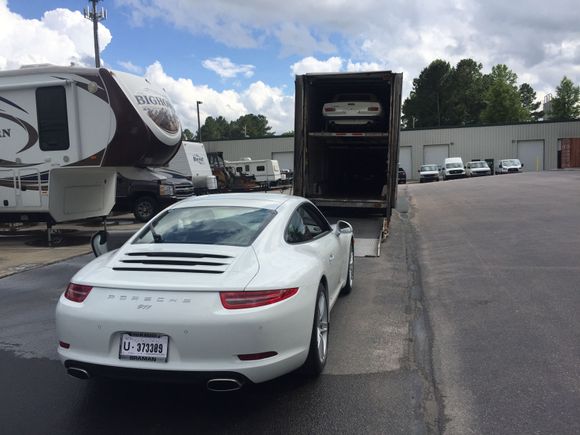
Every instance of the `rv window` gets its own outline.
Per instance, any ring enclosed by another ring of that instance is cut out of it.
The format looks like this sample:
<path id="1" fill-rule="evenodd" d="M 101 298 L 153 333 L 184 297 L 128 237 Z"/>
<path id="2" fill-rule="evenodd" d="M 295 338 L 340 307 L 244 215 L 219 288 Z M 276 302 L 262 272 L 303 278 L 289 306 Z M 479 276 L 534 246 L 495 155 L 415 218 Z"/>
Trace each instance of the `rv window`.
<path id="1" fill-rule="evenodd" d="M 69 139 L 66 95 L 64 87 L 60 86 L 37 88 L 36 93 L 38 128 L 40 149 L 44 151 L 65 150 L 69 148 Z"/>
<path id="2" fill-rule="evenodd" d="M 257 166 L 257 171 L 261 172 L 265 171 L 265 166 Z"/>
<path id="3" fill-rule="evenodd" d="M 250 166 L 249 165 L 245 165 L 245 171 L 248 172 L 250 171 Z"/>
<path id="4" fill-rule="evenodd" d="M 244 172 L 242 170 L 242 167 L 236 167 L 236 172 L 240 173 Z"/>

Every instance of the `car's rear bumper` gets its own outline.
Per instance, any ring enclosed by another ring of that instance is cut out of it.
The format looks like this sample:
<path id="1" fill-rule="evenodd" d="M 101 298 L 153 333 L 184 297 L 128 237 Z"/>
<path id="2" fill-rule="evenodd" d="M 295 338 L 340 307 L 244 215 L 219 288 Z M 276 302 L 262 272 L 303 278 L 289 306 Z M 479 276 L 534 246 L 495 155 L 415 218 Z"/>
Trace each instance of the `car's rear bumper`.
<path id="1" fill-rule="evenodd" d="M 97 288 L 93 289 L 84 303 L 78 304 L 61 297 L 56 312 L 56 326 L 58 340 L 68 344 L 70 348 L 58 347 L 59 358 L 66 365 L 68 361 L 101 367 L 97 372 L 138 373 L 142 370 L 157 372 L 186 372 L 206 374 L 214 372 L 234 372 L 256 383 L 276 378 L 301 366 L 307 357 L 313 319 L 315 294 L 311 295 L 306 289 L 302 289 L 292 298 L 265 307 L 236 310 L 227 310 L 222 307 L 218 292 L 163 292 L 127 291 Z M 119 358 L 121 335 L 130 332 L 155 333 L 169 336 L 167 362 L 138 361 Z M 241 361 L 238 355 L 257 354 L 264 352 L 276 352 L 276 356 L 250 361 Z M 151 300 L 144 299 L 151 296 Z"/>
<path id="2" fill-rule="evenodd" d="M 145 381 L 175 383 L 196 383 L 204 386 L 210 379 L 235 379 L 242 385 L 253 382 L 241 373 L 231 371 L 227 372 L 213 371 L 207 371 L 203 372 L 168 370 L 138 369 L 122 367 L 102 365 L 73 360 L 66 360 L 62 362 L 67 369 L 73 368 L 85 370 L 89 377 L 103 377 L 139 381 Z"/>

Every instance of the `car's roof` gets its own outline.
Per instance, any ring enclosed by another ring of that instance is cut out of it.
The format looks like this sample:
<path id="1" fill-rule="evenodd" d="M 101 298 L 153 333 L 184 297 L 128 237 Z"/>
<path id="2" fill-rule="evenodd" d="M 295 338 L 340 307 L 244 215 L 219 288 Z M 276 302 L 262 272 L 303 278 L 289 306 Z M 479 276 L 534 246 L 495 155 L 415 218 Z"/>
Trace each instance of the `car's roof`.
<path id="1" fill-rule="evenodd" d="M 196 206 L 239 206 L 261 208 L 275 210 L 283 204 L 287 202 L 292 202 L 299 203 L 304 201 L 304 198 L 296 196 L 271 193 L 255 192 L 249 193 L 230 193 L 216 194 L 193 197 L 183 200 L 173 206 L 173 208 L 178 208 Z"/>

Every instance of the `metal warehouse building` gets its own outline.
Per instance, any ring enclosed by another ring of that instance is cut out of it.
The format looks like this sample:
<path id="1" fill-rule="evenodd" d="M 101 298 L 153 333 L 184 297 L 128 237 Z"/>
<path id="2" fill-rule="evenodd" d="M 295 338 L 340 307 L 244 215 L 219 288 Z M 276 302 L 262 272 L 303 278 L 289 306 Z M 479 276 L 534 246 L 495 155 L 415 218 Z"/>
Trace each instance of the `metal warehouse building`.
<path id="1" fill-rule="evenodd" d="M 420 165 L 429 163 L 442 164 L 445 157 L 461 157 L 464 162 L 476 159 L 492 159 L 519 158 L 524 164 L 524 171 L 537 171 L 562 167 L 580 167 L 580 161 L 566 161 L 563 166 L 561 159 L 562 140 L 567 144 L 566 139 L 580 138 L 580 120 L 561 122 L 541 122 L 505 125 L 401 130 L 399 163 L 406 171 L 409 179 L 417 179 Z M 277 159 L 281 168 L 293 169 L 293 159 L 294 137 L 270 137 L 269 138 L 219 141 L 206 142 L 207 151 L 223 151 L 225 160 L 239 160 L 245 157 L 256 159 Z M 580 142 L 573 140 L 573 146 L 580 147 Z M 573 155 L 577 154 L 566 152 L 563 156 Z"/>

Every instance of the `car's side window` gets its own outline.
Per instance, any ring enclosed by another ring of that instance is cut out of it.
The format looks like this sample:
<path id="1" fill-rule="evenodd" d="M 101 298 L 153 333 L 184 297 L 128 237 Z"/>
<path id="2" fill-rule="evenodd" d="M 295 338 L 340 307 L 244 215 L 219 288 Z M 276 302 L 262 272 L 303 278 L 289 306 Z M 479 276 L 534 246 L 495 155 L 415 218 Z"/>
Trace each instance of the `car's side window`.
<path id="1" fill-rule="evenodd" d="M 318 209 L 310 204 L 305 204 L 303 207 L 304 212 L 308 217 L 308 222 L 312 222 L 312 225 L 317 226 L 320 230 L 317 235 L 331 230 L 330 226 L 326 218 L 322 215 Z M 305 223 L 307 222 L 307 218 L 304 216 Z"/>
<path id="2" fill-rule="evenodd" d="M 285 236 L 285 240 L 289 243 L 299 243 L 308 241 L 317 237 L 331 230 L 325 218 L 314 208 L 307 204 L 300 207 L 295 211 L 290 219 Z"/>
<path id="3" fill-rule="evenodd" d="M 309 233 L 305 225 L 302 217 L 298 210 L 296 210 L 291 217 L 288 225 L 286 230 L 285 239 L 288 243 L 299 243 L 304 242 L 312 238 Z"/>

